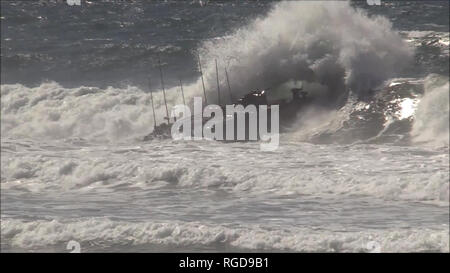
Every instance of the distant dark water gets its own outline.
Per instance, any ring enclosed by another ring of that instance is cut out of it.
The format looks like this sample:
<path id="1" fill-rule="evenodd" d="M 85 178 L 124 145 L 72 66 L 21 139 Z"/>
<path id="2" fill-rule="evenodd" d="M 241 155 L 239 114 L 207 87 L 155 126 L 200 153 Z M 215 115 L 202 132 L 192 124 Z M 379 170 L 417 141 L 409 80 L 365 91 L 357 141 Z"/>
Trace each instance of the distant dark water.
<path id="1" fill-rule="evenodd" d="M 148 74 L 158 76 L 157 65 L 157 54 L 161 57 L 168 86 L 177 84 L 179 77 L 188 82 L 198 77 L 195 55 L 196 50 L 203 41 L 225 36 L 259 16 L 263 17 L 274 3 L 269 1 L 212 1 L 205 5 L 201 5 L 196 1 L 170 1 L 166 2 L 128 1 L 103 1 L 88 3 L 83 1 L 81 6 L 69 6 L 63 2 L 55 3 L 23 1 L 1 1 L 1 84 L 18 83 L 35 86 L 46 81 L 55 81 L 67 87 L 84 85 L 95 86 L 112 86 L 121 87 L 132 85 L 146 87 Z M 398 31 L 428 30 L 448 32 L 448 9 L 449 5 L 447 1 L 419 1 L 411 3 L 400 1 L 388 2 L 384 0 L 382 6 L 369 6 L 364 2 L 354 2 L 354 6 L 366 9 L 370 14 L 387 16 Z M 416 71 L 436 72 L 434 68 L 421 68 Z M 435 66 L 442 70 L 443 65 L 439 64 Z"/>
<path id="2" fill-rule="evenodd" d="M 193 52 L 201 41 L 222 36 L 266 10 L 270 3 L 215 3 L 204 6 L 186 1 L 180 2 L 150 2 L 142 1 L 124 2 L 120 1 L 84 3 L 80 7 L 57 3 L 41 4 L 22 1 L 2 2 L 2 83 L 18 83 L 37 84 L 46 79 L 57 81 L 65 85 L 141 85 L 146 83 L 146 73 L 157 73 L 156 58 L 158 52 L 168 73 L 178 75 L 183 78 L 191 78 L 197 74 Z"/>

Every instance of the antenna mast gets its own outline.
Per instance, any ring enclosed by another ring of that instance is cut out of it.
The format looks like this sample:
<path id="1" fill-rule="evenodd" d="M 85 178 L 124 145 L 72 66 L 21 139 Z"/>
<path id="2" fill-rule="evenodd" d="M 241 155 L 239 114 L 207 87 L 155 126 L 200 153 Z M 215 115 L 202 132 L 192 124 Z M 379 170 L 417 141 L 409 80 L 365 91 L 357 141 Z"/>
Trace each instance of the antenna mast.
<path id="1" fill-rule="evenodd" d="M 227 69 L 225 66 L 226 81 L 227 80 L 228 89 L 231 102 L 232 104 L 233 102 L 233 98 L 230 85 L 229 80 Z"/>
<path id="2" fill-rule="evenodd" d="M 168 108 L 167 103 L 165 90 L 163 76 L 161 64 L 160 57 L 158 53 L 158 61 L 160 73 L 161 80 L 161 84 L 163 92 L 164 100 L 166 111 L 166 117 L 168 124 L 170 124 L 170 120 Z"/>
<path id="3" fill-rule="evenodd" d="M 151 88 L 151 84 L 150 75 L 148 78 L 148 84 L 150 93 L 152 109 L 154 122 L 154 131 L 156 127 L 156 117 L 154 105 L 153 96 Z"/>
<path id="4" fill-rule="evenodd" d="M 200 56 L 198 53 L 198 62 L 201 75 L 202 84 L 203 90 L 204 95 L 205 105 L 207 105 L 207 100 L 205 88 L 203 74 L 200 60 Z"/>
<path id="5" fill-rule="evenodd" d="M 219 79 L 218 70 L 217 59 L 215 59 L 216 73 L 217 87 L 218 99 L 218 103 L 219 107 L 221 105 L 220 100 L 220 90 Z"/>
<path id="6" fill-rule="evenodd" d="M 179 79 L 180 83 L 181 93 L 182 91 L 183 104 L 186 106 L 185 98 L 184 93 L 183 87 L 181 79 Z"/>

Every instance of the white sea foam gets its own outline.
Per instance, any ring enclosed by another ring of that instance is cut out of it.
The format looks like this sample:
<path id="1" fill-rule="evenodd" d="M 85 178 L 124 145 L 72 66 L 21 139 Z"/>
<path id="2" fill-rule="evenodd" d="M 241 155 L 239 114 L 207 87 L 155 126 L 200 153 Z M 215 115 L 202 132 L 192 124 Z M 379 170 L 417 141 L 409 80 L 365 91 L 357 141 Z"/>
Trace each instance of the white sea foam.
<path id="1" fill-rule="evenodd" d="M 149 95 L 134 87 L 123 89 L 110 88 L 102 89 L 92 87 L 64 88 L 55 82 L 41 84 L 37 87 L 31 88 L 19 84 L 9 85 L 2 85 L 1 90 L 2 99 L 1 104 L 2 115 L 1 120 L 1 135 L 7 137 L 49 139 L 61 139 L 73 137 L 102 141 L 110 141 L 135 137 L 137 135 L 143 135 L 151 131 L 153 124 Z"/>
<path id="2" fill-rule="evenodd" d="M 391 23 L 384 17 L 368 17 L 363 11 L 352 8 L 348 2 L 302 2 L 290 1 L 276 4 L 268 14 L 239 29 L 225 39 L 208 41 L 200 48 L 209 96 L 216 100 L 215 75 L 215 68 L 212 60 L 217 58 L 222 67 L 228 65 L 228 69 L 233 86 L 233 91 L 241 95 L 256 88 L 283 88 L 283 84 L 293 80 L 301 80 L 322 85 L 320 94 L 309 92 L 314 96 L 325 96 L 324 100 L 336 100 L 349 86 L 355 93 L 363 94 L 394 75 L 394 73 L 409 61 L 413 51 L 392 28 Z M 200 79 L 193 85 L 187 87 L 188 92 L 200 95 L 201 85 Z M 227 89 L 225 74 L 221 73 L 220 82 L 222 91 Z"/>
<path id="3" fill-rule="evenodd" d="M 440 56 L 447 58 L 449 57 L 449 41 L 450 39 L 449 32 L 425 31 L 404 31 L 400 33 L 405 36 L 407 42 L 412 44 L 416 47 L 425 46 L 436 47 L 440 49 Z"/>
<path id="4" fill-rule="evenodd" d="M 41 192 L 50 190 L 111 191 L 122 191 L 123 187 L 149 189 L 171 185 L 180 188 L 206 188 L 210 187 L 227 190 L 238 193 L 261 193 L 268 192 L 279 195 L 298 195 L 304 194 L 321 196 L 334 195 L 365 195 L 390 200 L 410 200 L 443 203 L 448 202 L 448 155 L 445 150 L 430 148 L 372 145 L 365 144 L 352 146 L 299 144 L 282 142 L 279 150 L 269 153 L 260 152 L 257 144 L 244 143 L 228 144 L 209 142 L 171 142 L 149 143 L 131 147 L 122 145 L 75 147 L 71 144 L 56 146 L 45 144 L 31 144 L 3 141 L 2 146 L 1 188 L 5 190 L 10 189 L 35 192 Z"/>
<path id="5" fill-rule="evenodd" d="M 158 245 L 160 249 L 169 246 L 176 248 L 190 247 L 195 249 L 208 248 L 219 248 L 239 250 L 257 250 L 313 252 L 371 252 L 370 243 L 374 242 L 380 245 L 379 252 L 419 252 L 423 251 L 444 252 L 449 252 L 449 240 L 448 225 L 422 229 L 370 230 L 356 232 L 348 231 L 333 231 L 318 229 L 292 227 L 281 230 L 268 229 L 263 226 L 230 227 L 194 222 L 189 223 L 177 222 L 134 222 L 112 221 L 108 219 L 91 218 L 74 222 L 44 221 L 25 222 L 11 219 L 2 219 L 1 223 L 2 243 L 17 250 L 24 250 L 43 249 L 59 245 L 64 246 L 71 240 L 77 240 L 81 245 L 81 251 L 101 251 L 115 246 L 126 245 L 130 251 L 141 245 Z"/>
<path id="6" fill-rule="evenodd" d="M 212 60 L 218 57 L 221 70 L 227 65 L 231 80 L 234 97 L 238 97 L 256 88 L 272 87 L 276 89 L 289 88 L 295 80 L 304 80 L 303 86 L 311 97 L 319 97 L 328 102 L 336 103 L 342 99 L 349 88 L 354 92 L 361 95 L 388 79 L 410 59 L 412 51 L 392 28 L 390 22 L 382 17 L 369 17 L 362 11 L 353 9 L 347 2 L 336 3 L 282 2 L 275 5 L 268 14 L 237 30 L 226 38 L 207 41 L 200 48 L 209 100 L 210 103 L 216 101 L 215 70 Z M 140 137 L 152 130 L 153 118 L 151 113 L 150 96 L 135 87 L 102 89 L 91 87 L 65 88 L 53 82 L 30 88 L 18 84 L 1 86 L 2 103 L 1 130 L 3 136 L 22 138 L 56 139 L 76 137 L 104 142 Z M 321 110 L 313 109 L 318 117 L 308 118 L 308 123 L 315 119 L 313 127 L 322 126 L 334 112 L 328 113 Z M 165 114 L 161 92 L 155 92 L 157 123 L 163 122 Z M 185 86 L 186 97 L 191 98 L 195 95 L 202 96 L 201 80 L 199 78 L 195 83 Z M 167 89 L 168 106 L 181 103 L 178 88 Z M 227 89 L 224 73 L 220 73 L 220 82 L 222 91 Z M 335 125 L 343 122 L 339 119 Z"/>
<path id="7" fill-rule="evenodd" d="M 449 82 L 448 77 L 444 77 L 436 75 L 429 75 L 425 81 L 425 93 L 419 102 L 415 117 L 414 124 L 411 133 L 413 137 L 414 141 L 429 144 L 449 147 Z"/>

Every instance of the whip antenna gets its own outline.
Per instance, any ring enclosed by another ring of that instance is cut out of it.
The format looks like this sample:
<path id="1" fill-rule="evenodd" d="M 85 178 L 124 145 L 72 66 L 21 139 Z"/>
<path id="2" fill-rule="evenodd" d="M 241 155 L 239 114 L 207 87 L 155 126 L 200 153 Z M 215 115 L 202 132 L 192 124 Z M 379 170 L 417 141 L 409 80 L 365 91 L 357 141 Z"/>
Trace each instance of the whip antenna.
<path id="1" fill-rule="evenodd" d="M 205 105 L 207 105 L 207 100 L 205 88 L 203 74 L 200 60 L 200 56 L 198 53 L 198 62 L 201 75 L 202 84 L 203 90 L 204 95 Z"/>
<path id="2" fill-rule="evenodd" d="M 166 117 L 168 124 L 170 124 L 170 120 L 168 108 L 167 103 L 165 90 L 163 76 L 161 64 L 160 57 L 158 53 L 158 61 L 160 73 L 161 83 L 162 88 L 163 92 L 164 100 L 166 111 Z"/>
<path id="3" fill-rule="evenodd" d="M 230 85 L 229 80 L 227 69 L 225 66 L 226 81 L 227 80 L 228 89 L 231 103 L 233 103 L 233 98 Z"/>
<path id="4" fill-rule="evenodd" d="M 215 59 L 216 74 L 217 86 L 218 99 L 218 103 L 219 107 L 221 105 L 220 100 L 220 90 L 219 79 L 218 70 L 217 59 Z"/>
<path id="5" fill-rule="evenodd" d="M 182 93 L 183 103 L 185 105 L 186 105 L 184 93 L 183 87 L 181 79 L 179 79 L 181 92 Z"/>
<path id="6" fill-rule="evenodd" d="M 151 101 L 152 110 L 153 114 L 154 124 L 154 131 L 156 127 L 156 117 L 154 105 L 153 96 L 151 88 L 151 84 L 150 75 L 148 78 L 148 84 L 150 93 Z"/>

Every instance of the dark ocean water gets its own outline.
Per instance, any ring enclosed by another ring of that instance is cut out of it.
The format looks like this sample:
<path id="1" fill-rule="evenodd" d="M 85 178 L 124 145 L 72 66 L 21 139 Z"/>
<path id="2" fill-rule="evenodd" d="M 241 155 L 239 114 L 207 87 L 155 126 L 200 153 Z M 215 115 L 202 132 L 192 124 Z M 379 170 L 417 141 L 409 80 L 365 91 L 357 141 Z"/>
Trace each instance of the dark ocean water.
<path id="1" fill-rule="evenodd" d="M 195 50 L 202 41 L 222 36 L 269 9 L 270 3 L 245 2 L 225 3 L 211 3 L 205 6 L 189 1 L 152 2 L 148 1 L 99 1 L 71 7 L 63 3 L 30 3 L 26 1 L 8 2 L 2 0 L 2 75 L 3 83 L 17 83 L 38 84 L 45 80 L 53 80 L 65 85 L 112 85 L 116 86 L 133 85 L 145 85 L 147 73 L 157 75 L 156 57 L 159 53 L 169 76 L 174 74 L 189 80 L 198 75 L 194 57 Z"/>
<path id="2" fill-rule="evenodd" d="M 168 85 L 176 85 L 179 77 L 187 81 L 194 81 L 199 75 L 196 60 L 197 49 L 205 41 L 229 35 L 255 18 L 264 16 L 276 2 L 266 1 L 210 1 L 205 5 L 200 5 L 198 1 L 104 1 L 82 2 L 82 6 L 69 6 L 63 2 L 41 1 L 1 1 L 1 47 L 2 83 L 23 83 L 29 85 L 37 85 L 45 81 L 55 81 L 65 86 L 124 86 L 131 85 L 146 87 L 148 74 L 157 76 L 157 54 L 161 56 Z M 353 2 L 354 6 L 362 8 L 372 15 L 382 15 L 388 17 L 396 29 L 401 31 L 426 30 L 448 32 L 448 1 L 384 1 L 382 6 L 369 6 L 363 1 Z M 418 67 L 416 73 L 448 72 L 448 65 L 430 63 L 429 67 Z M 424 54 L 426 58 L 437 52 L 431 47 L 420 48 L 419 54 Z"/>

